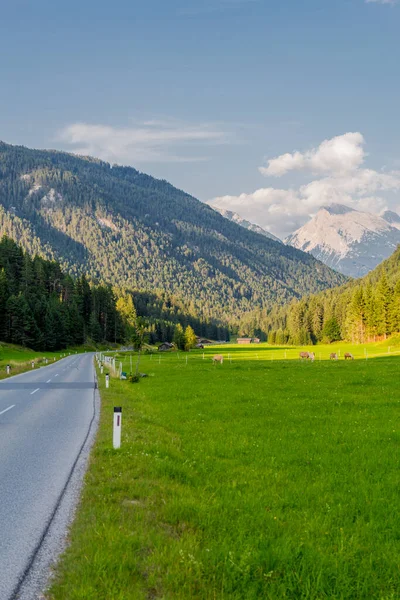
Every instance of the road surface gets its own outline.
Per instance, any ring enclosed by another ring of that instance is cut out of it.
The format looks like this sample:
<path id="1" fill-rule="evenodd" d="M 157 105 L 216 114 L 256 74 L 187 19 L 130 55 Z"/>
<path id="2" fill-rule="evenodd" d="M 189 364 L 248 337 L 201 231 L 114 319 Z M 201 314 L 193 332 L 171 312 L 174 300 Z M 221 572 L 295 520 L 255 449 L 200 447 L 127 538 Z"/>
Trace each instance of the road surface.
<path id="1" fill-rule="evenodd" d="M 11 600 L 33 557 L 51 519 L 92 422 L 94 407 L 94 377 L 93 354 L 81 354 L 70 356 L 46 367 L 38 368 L 18 376 L 0 381 L 0 600 Z"/>

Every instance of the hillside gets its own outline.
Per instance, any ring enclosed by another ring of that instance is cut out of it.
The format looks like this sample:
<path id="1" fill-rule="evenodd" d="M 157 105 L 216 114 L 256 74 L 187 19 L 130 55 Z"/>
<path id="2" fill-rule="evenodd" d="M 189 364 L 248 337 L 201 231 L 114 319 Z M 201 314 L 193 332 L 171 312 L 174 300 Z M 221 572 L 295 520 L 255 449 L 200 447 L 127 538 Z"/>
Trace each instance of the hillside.
<path id="1" fill-rule="evenodd" d="M 331 342 L 343 339 L 356 343 L 386 339 L 388 335 L 400 332 L 400 245 L 390 257 L 361 279 L 349 281 L 345 285 L 303 298 L 299 301 L 294 301 L 284 307 L 275 307 L 267 314 L 258 310 L 249 313 L 242 321 L 242 333 L 249 335 L 262 333 L 272 343 L 280 344 L 285 343 L 302 344 L 315 343 L 321 341 Z"/>
<path id="2" fill-rule="evenodd" d="M 346 275 L 354 277 L 361 277 L 373 269 L 385 259 L 389 257 L 400 242 L 400 217 L 392 211 L 387 211 L 380 216 L 356 210 L 340 204 L 334 204 L 321 208 L 311 220 L 287 238 L 285 243 L 312 254 L 316 258 L 331 267 Z"/>
<path id="3" fill-rule="evenodd" d="M 166 292 L 184 300 L 190 313 L 209 318 L 237 319 L 245 311 L 274 302 L 283 303 L 293 298 L 342 283 L 344 278 L 307 254 L 252 232 L 224 218 L 208 206 L 163 181 L 157 180 L 132 168 L 113 166 L 99 160 L 53 151 L 32 150 L 0 143 L 0 233 L 5 233 L 22 244 L 29 252 L 36 252 L 47 258 L 56 259 L 72 274 L 88 273 L 92 278 L 135 289 Z"/>

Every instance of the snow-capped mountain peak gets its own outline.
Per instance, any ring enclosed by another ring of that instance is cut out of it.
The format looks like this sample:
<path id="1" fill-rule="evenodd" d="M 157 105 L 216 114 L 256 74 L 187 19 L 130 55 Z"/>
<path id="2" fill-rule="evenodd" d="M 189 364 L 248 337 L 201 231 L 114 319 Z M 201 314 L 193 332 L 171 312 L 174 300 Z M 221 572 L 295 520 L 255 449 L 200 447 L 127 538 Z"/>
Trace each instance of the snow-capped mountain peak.
<path id="1" fill-rule="evenodd" d="M 396 228 L 400 229 L 400 217 L 396 212 L 388 210 L 387 210 L 380 216 L 386 221 Z"/>
<path id="2" fill-rule="evenodd" d="M 310 253 L 329 266 L 347 275 L 358 277 L 363 275 L 372 269 L 391 254 L 400 242 L 400 217 L 395 213 L 388 211 L 381 216 L 359 211 L 340 204 L 335 204 L 322 207 L 310 221 L 287 238 L 285 242 L 297 248 Z"/>
<path id="3" fill-rule="evenodd" d="M 320 210 L 326 210 L 329 214 L 333 215 L 337 215 L 346 214 L 354 211 L 355 210 L 351 208 L 341 204 L 335 203 L 332 204 L 327 206 L 323 206 Z"/>

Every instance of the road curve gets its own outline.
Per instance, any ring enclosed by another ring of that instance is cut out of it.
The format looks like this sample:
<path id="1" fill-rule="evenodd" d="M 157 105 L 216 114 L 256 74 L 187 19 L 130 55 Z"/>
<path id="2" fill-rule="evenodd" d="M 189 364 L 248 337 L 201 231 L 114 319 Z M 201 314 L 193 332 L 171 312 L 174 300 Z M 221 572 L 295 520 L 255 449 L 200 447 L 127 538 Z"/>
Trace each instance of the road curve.
<path id="1" fill-rule="evenodd" d="M 52 517 L 75 462 L 84 443 L 93 418 L 94 404 L 94 375 L 93 354 L 80 354 L 67 357 L 56 363 L 10 378 L 0 381 L 0 600 L 12 600 Z"/>

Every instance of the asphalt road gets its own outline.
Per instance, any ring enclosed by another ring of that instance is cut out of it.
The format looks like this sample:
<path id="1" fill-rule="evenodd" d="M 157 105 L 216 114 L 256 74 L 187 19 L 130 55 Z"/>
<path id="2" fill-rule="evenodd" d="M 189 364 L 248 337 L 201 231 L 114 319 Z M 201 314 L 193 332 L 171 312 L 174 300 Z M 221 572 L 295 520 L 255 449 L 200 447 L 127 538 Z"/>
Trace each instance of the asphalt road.
<path id="1" fill-rule="evenodd" d="M 4 380 L 0 381 L 0 600 L 11 600 L 43 536 L 88 432 L 93 415 L 94 378 L 93 354 L 81 354 L 68 357 L 56 363 Z"/>

